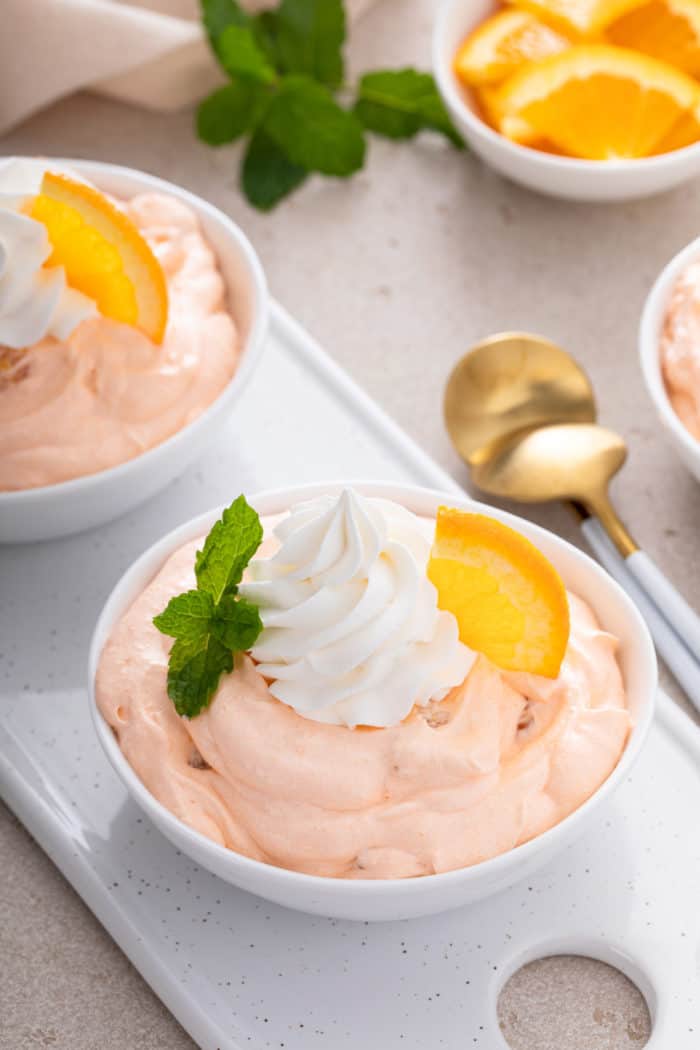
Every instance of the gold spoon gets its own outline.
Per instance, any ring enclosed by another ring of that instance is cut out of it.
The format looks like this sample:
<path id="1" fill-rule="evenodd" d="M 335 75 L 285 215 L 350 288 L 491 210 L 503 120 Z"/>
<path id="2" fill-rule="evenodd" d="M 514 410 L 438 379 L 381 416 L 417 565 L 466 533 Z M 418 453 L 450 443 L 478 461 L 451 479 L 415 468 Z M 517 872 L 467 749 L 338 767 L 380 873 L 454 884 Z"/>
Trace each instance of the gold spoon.
<path id="1" fill-rule="evenodd" d="M 531 490 L 532 476 L 529 470 L 523 479 L 509 471 L 508 483 L 518 487 L 509 492 L 502 487 L 502 479 L 493 481 L 497 488 L 489 487 L 492 470 L 488 466 L 494 457 L 506 455 L 508 447 L 537 428 L 559 423 L 595 423 L 597 413 L 593 389 L 585 372 L 569 354 L 546 338 L 522 332 L 506 332 L 494 335 L 477 344 L 459 360 L 448 379 L 444 402 L 445 421 L 452 443 L 470 468 L 475 485 L 494 494 L 528 502 L 556 499 L 577 500 L 570 490 L 568 462 L 555 454 L 547 465 L 550 474 L 535 479 L 536 490 Z M 604 517 L 619 541 L 616 545 L 624 557 L 637 547 L 610 506 L 600 494 L 602 477 L 597 476 L 597 514 Z M 621 467 L 626 457 L 626 449 L 618 437 L 607 430 L 607 441 L 602 440 L 602 430 L 596 442 L 598 456 L 609 459 L 610 477 Z M 597 475 L 603 463 L 596 463 Z"/>
<path id="2" fill-rule="evenodd" d="M 624 566 L 635 582 L 635 599 L 640 588 L 644 593 L 644 607 L 654 604 L 648 620 L 666 620 L 654 634 L 665 655 L 667 646 L 660 641 L 670 625 L 690 652 L 693 674 L 689 675 L 685 666 L 676 675 L 700 704 L 700 668 L 692 657 L 700 657 L 700 619 L 651 560 L 639 547 L 613 508 L 608 492 L 609 482 L 625 462 L 627 451 L 623 438 L 595 423 L 596 411 L 592 388 L 584 372 L 565 351 L 540 337 L 521 333 L 502 333 L 479 343 L 460 360 L 449 378 L 445 396 L 445 421 L 454 445 L 471 470 L 475 484 L 490 494 L 526 502 L 565 500 L 581 505 L 598 519 L 624 561 Z M 611 560 L 592 529 L 583 529 L 602 560 L 610 567 Z"/>
<path id="3" fill-rule="evenodd" d="M 626 443 L 619 435 L 595 423 L 565 423 L 542 426 L 520 434 L 494 448 L 490 456 L 482 458 L 472 465 L 472 478 L 479 488 L 494 495 L 524 502 L 545 502 L 555 500 L 566 500 L 581 504 L 591 514 L 596 516 L 622 557 L 626 559 L 639 549 L 612 505 L 608 492 L 609 483 L 625 462 L 627 455 Z"/>
<path id="4" fill-rule="evenodd" d="M 506 332 L 492 336 L 477 344 L 458 362 L 448 380 L 444 402 L 444 415 L 450 437 L 460 456 L 471 466 L 487 459 L 496 447 L 520 433 L 539 426 L 560 422 L 595 422 L 596 408 L 593 390 L 586 374 L 566 352 L 543 337 L 519 332 Z"/>

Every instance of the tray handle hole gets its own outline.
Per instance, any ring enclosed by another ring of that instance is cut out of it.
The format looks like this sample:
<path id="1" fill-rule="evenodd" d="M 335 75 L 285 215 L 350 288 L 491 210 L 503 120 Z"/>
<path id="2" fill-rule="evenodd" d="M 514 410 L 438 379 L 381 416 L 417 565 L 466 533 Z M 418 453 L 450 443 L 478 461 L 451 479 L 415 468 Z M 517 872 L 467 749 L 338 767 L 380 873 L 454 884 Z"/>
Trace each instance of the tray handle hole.
<path id="1" fill-rule="evenodd" d="M 519 968 L 505 983 L 498 998 L 498 1019 L 503 1036 L 510 1050 L 548 1050 L 552 1047 L 574 1047 L 578 1050 L 599 1050 L 607 1046 L 622 1050 L 641 1050 L 651 1038 L 652 1021 L 646 999 L 635 983 L 619 969 L 592 957 L 579 955 L 552 955 L 529 962 Z"/>

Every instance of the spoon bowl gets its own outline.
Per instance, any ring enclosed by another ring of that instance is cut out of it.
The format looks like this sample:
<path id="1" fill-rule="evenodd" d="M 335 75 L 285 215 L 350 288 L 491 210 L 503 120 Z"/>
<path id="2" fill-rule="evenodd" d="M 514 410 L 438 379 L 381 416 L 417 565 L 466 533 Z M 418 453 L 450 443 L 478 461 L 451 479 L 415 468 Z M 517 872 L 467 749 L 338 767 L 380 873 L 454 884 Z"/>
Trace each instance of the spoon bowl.
<path id="1" fill-rule="evenodd" d="M 590 423 L 575 423 L 540 427 L 503 446 L 490 457 L 474 464 L 472 474 L 475 484 L 485 492 L 523 502 L 537 502 L 555 500 L 581 500 L 582 496 L 605 491 L 610 480 L 624 464 L 627 454 L 625 443 L 619 435 L 599 425 Z"/>
<path id="2" fill-rule="evenodd" d="M 492 336 L 475 345 L 457 364 L 448 379 L 444 401 L 445 422 L 452 442 L 460 455 L 470 466 L 486 461 L 499 449 L 533 428 L 564 422 L 585 423 L 595 422 L 596 408 L 593 390 L 586 374 L 567 352 L 545 338 L 522 332 L 504 332 Z"/>
<path id="3" fill-rule="evenodd" d="M 454 446 L 471 471 L 473 482 L 487 493 L 524 502 L 567 500 L 583 505 L 589 514 L 595 514 L 624 558 L 638 548 L 611 504 L 607 492 L 608 483 L 625 461 L 626 451 L 623 438 L 595 424 L 597 414 L 594 393 L 586 373 L 566 351 L 541 336 L 520 332 L 503 332 L 490 337 L 475 345 L 457 364 L 447 382 L 444 404 L 445 423 Z"/>

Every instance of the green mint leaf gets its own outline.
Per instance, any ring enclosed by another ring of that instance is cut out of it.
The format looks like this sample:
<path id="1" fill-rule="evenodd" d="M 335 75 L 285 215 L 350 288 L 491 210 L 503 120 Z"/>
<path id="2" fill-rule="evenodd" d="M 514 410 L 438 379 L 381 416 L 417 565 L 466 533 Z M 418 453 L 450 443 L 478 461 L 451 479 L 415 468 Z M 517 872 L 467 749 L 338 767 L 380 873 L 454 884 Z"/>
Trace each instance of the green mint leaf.
<path id="1" fill-rule="evenodd" d="M 197 113 L 197 133 L 199 138 L 210 145 L 217 146 L 232 142 L 255 126 L 264 110 L 268 95 L 259 85 L 241 79 L 216 90 L 200 103 Z"/>
<path id="2" fill-rule="evenodd" d="M 269 38 L 275 50 L 276 63 L 283 72 L 305 74 L 333 89 L 341 85 L 344 75 L 342 48 L 345 38 L 345 14 L 343 0 L 282 0 L 278 9 L 268 14 L 266 25 Z"/>
<path id="3" fill-rule="evenodd" d="M 246 77 L 263 84 L 273 84 L 276 79 L 276 74 L 266 55 L 257 42 L 253 29 L 248 26 L 229 25 L 219 36 L 217 44 L 217 54 L 224 69 L 231 77 Z"/>
<path id="4" fill-rule="evenodd" d="M 267 57 L 271 65 L 279 67 L 279 59 L 277 45 L 277 26 L 275 10 L 267 11 L 263 10 L 252 19 L 252 25 L 258 45 Z"/>
<path id="5" fill-rule="evenodd" d="M 235 0 L 200 0 L 202 20 L 212 48 L 216 55 L 219 56 L 219 40 L 225 30 L 230 26 L 248 26 L 251 20 Z"/>
<path id="6" fill-rule="evenodd" d="M 202 550 L 197 552 L 195 566 L 198 588 L 209 593 L 217 605 L 225 593 L 235 591 L 247 565 L 262 541 L 263 531 L 258 514 L 241 495 L 224 511 L 221 519 L 215 523 L 206 539 Z"/>
<path id="7" fill-rule="evenodd" d="M 180 639 L 175 642 L 170 653 L 167 684 L 168 695 L 173 702 L 178 713 L 189 718 L 195 717 L 209 704 L 217 689 L 221 675 L 225 673 L 230 673 L 233 668 L 233 653 L 217 639 L 208 634 L 205 638 L 195 641 Z"/>
<path id="8" fill-rule="evenodd" d="M 455 128 L 440 95 L 436 89 L 434 94 L 425 96 L 420 103 L 420 112 L 426 129 L 433 130 L 442 134 L 447 138 L 459 149 L 465 149 L 465 143 L 463 139 Z"/>
<path id="9" fill-rule="evenodd" d="M 349 176 L 363 166 L 365 152 L 365 144 L 362 126 L 355 116 L 338 105 L 327 88 L 306 76 L 285 76 L 271 102 L 262 126 L 267 135 L 274 141 L 293 164 L 308 170 L 336 176 Z"/>
<path id="10" fill-rule="evenodd" d="M 204 591 L 190 590 L 171 599 L 164 611 L 154 618 L 153 622 L 160 632 L 177 639 L 192 641 L 200 641 L 209 631 L 210 623 L 214 613 L 214 603 L 211 595 Z"/>
<path id="11" fill-rule="evenodd" d="M 304 181 L 308 173 L 306 169 L 291 162 L 283 151 L 260 127 L 251 138 L 243 161 L 241 177 L 242 187 L 249 202 L 262 211 L 270 210 Z"/>
<path id="12" fill-rule="evenodd" d="M 253 647 L 263 628 L 262 622 L 257 606 L 245 599 L 225 594 L 217 607 L 216 614 L 211 626 L 212 634 L 227 648 L 237 652 L 247 651 Z"/>
<path id="13" fill-rule="evenodd" d="M 435 130 L 445 135 L 456 145 L 463 146 L 463 142 L 453 127 L 437 90 L 433 77 L 410 68 L 398 70 L 379 71 L 366 74 L 360 79 L 355 112 L 366 129 L 390 138 L 399 139 L 411 138 L 418 132 L 425 129 Z"/>
<path id="14" fill-rule="evenodd" d="M 263 531 L 258 514 L 241 495 L 226 509 L 210 531 L 194 560 L 198 587 L 172 598 L 163 612 L 153 618 L 153 623 L 161 632 L 176 639 L 169 653 L 167 691 L 179 714 L 191 718 L 208 706 L 217 689 L 221 675 L 233 669 L 234 654 L 251 648 L 263 628 L 257 607 L 247 600 L 234 597 L 243 572 L 262 540 Z"/>

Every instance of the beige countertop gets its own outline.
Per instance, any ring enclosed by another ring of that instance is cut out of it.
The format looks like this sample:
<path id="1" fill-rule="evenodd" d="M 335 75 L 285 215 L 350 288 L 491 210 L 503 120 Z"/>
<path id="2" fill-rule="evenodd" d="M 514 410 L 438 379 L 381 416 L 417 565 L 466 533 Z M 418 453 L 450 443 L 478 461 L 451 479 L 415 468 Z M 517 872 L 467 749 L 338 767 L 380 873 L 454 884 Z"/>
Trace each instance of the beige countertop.
<path id="1" fill-rule="evenodd" d="M 268 217 L 249 210 L 236 188 L 238 149 L 209 150 L 194 140 L 191 114 L 161 116 L 83 94 L 57 104 L 0 139 L 0 152 L 63 154 L 123 163 L 162 175 L 210 199 L 240 222 L 258 249 L 274 295 L 318 338 L 328 351 L 445 467 L 464 483 L 466 477 L 443 432 L 440 410 L 442 387 L 452 365 L 470 343 L 497 329 L 520 328 L 541 332 L 571 349 L 589 370 L 598 395 L 601 419 L 629 439 L 631 456 L 613 494 L 639 540 L 696 606 L 700 603 L 700 561 L 697 550 L 700 491 L 662 436 L 643 387 L 637 360 L 636 331 L 643 299 L 661 266 L 699 231 L 700 181 L 650 201 L 607 206 L 577 205 L 538 197 L 504 181 L 467 154 L 459 154 L 428 137 L 408 146 L 373 139 L 366 169 L 350 182 L 314 181 Z M 0 809 L 0 948 L 4 962 L 0 994 L 0 1049 L 15 1050 L 52 1047 L 58 1050 L 187 1050 L 192 1044 L 40 850 L 8 812 Z M 502 997 L 502 1024 L 515 1050 L 626 1050 L 644 1045 L 647 1022 L 644 1008 L 626 980 L 598 965 L 554 959 L 523 972 Z M 428 0 L 381 4 L 355 29 L 349 55 L 355 67 L 428 62 L 433 4 Z M 550 507 L 532 511 L 532 517 L 575 542 L 578 528 L 564 509 Z"/>

